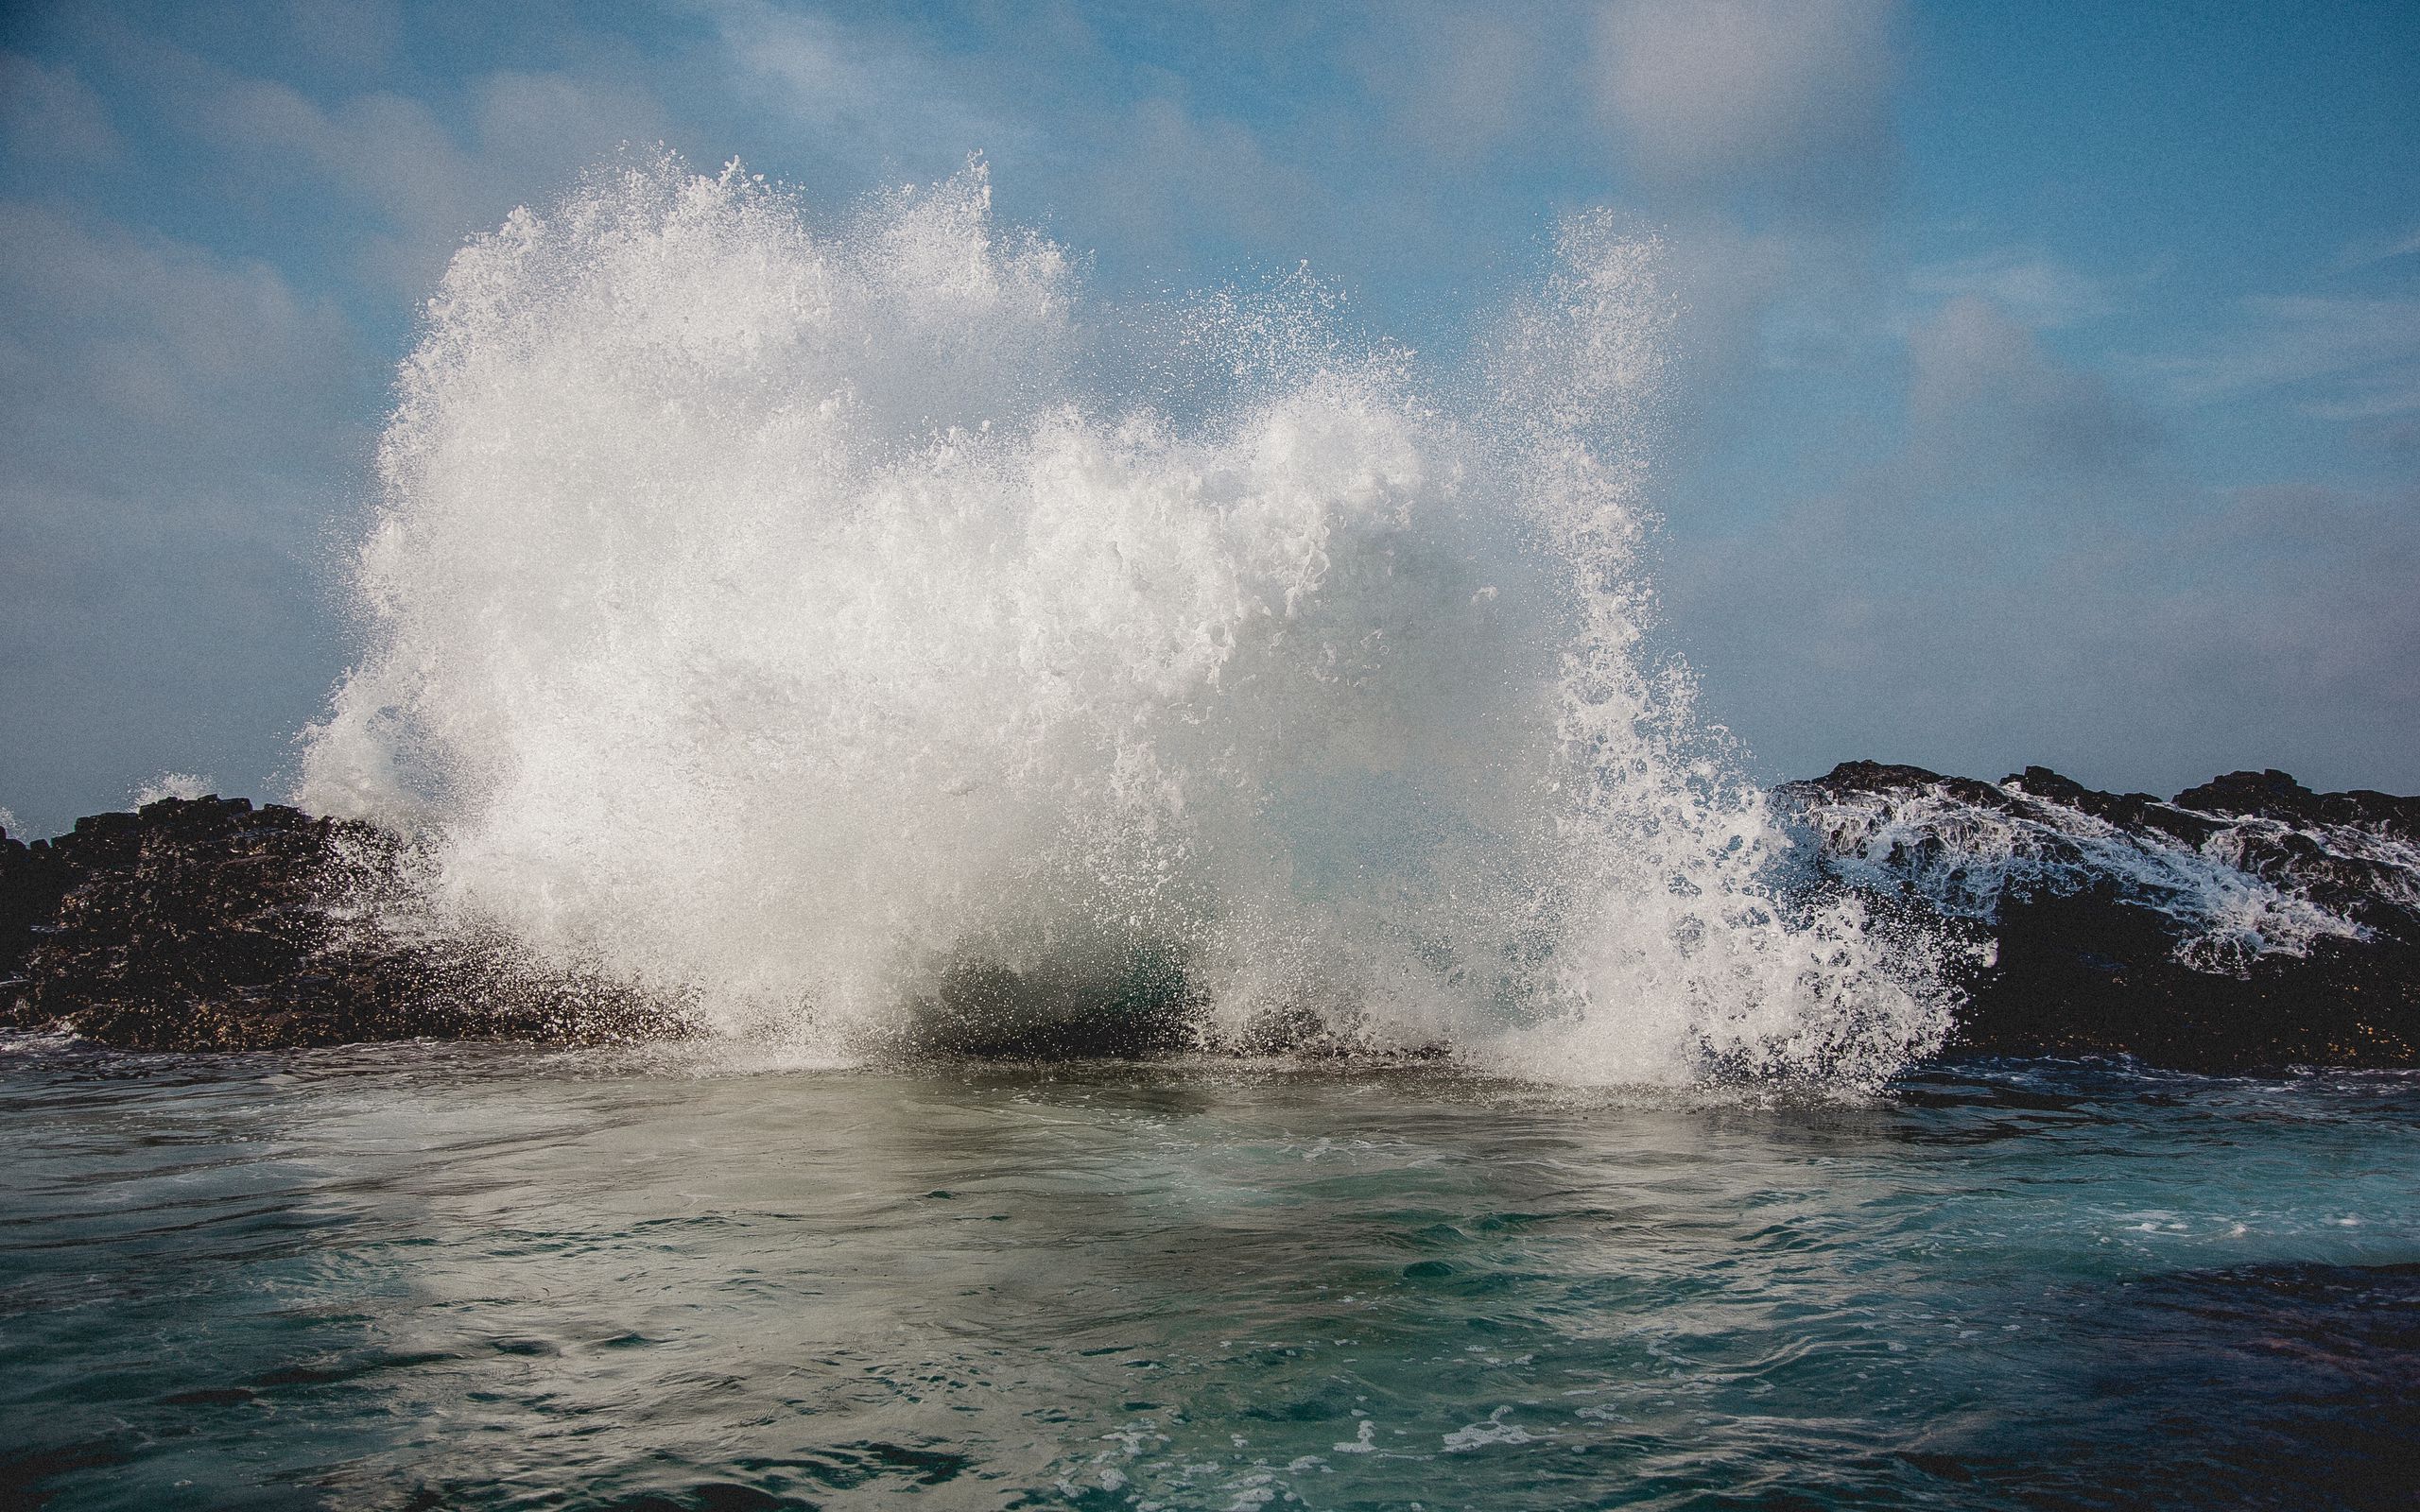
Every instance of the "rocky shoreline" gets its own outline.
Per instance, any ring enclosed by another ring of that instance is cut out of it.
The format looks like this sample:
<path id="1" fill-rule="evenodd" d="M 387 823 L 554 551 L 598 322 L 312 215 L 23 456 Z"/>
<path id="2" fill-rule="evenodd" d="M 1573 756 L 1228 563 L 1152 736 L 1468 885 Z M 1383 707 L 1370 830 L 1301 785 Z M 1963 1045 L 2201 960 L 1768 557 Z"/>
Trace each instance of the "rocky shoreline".
<path id="1" fill-rule="evenodd" d="M 1774 789 L 1775 807 L 1801 836 L 1802 886 L 1853 892 L 1886 918 L 1950 943 L 1968 960 L 1954 1053 L 2133 1056 L 2153 1064 L 2205 1071 L 2271 1071 L 2295 1066 L 2420 1067 L 2420 799 L 2368 792 L 2315 794 L 2278 771 L 2233 773 L 2172 798 L 2096 792 L 2039 766 L 1992 783 L 1863 761 Z M 530 967 L 504 941 L 439 931 L 409 937 L 370 920 L 380 899 L 397 895 L 410 858 L 403 841 L 374 827 L 236 799 L 171 799 L 79 820 L 71 833 L 28 845 L 0 833 L 0 1027 L 59 1030 L 109 1045 L 146 1050 L 246 1050 L 395 1040 L 497 1038 L 567 1043 L 632 1040 L 691 1032 L 682 1015 L 594 977 Z"/>
<path id="2" fill-rule="evenodd" d="M 1818 885 L 1853 889 L 1875 905 L 1975 945 L 1981 964 L 1967 973 L 1953 1050 L 2011 1055 L 2130 1055 L 2150 1063 L 2199 1071 L 2274 1071 L 2295 1066 L 2396 1067 L 2420 1066 L 2420 799 L 2373 792 L 2314 793 L 2280 771 L 2234 772 L 2164 800 L 2152 795 L 2099 793 L 2039 766 L 1991 783 L 1865 761 L 1775 789 L 1775 802 L 1803 828 Z"/>
<path id="3" fill-rule="evenodd" d="M 78 820 L 70 833 L 29 845 L 0 835 L 0 1026 L 64 1031 L 112 1046 L 146 1050 L 249 1050 L 417 1039 L 503 1038 L 575 1043 L 655 1037 L 683 1027 L 675 1017 L 611 986 L 575 974 L 532 971 L 503 942 L 448 936 L 408 940 L 363 918 L 373 901 L 400 885 L 406 853 L 400 839 L 369 824 L 307 816 L 292 807 L 216 798 L 166 800 Z"/>

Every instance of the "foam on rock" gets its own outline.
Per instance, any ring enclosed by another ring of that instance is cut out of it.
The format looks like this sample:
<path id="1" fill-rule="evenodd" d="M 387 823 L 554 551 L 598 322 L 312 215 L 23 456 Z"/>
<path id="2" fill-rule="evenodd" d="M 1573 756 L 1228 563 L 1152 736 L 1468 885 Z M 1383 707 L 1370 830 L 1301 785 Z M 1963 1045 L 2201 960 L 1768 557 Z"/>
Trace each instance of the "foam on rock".
<path id="1" fill-rule="evenodd" d="M 1783 784 L 1774 797 L 1802 825 L 1816 875 L 1875 902 L 1960 929 L 1979 949 L 1955 1041 L 1969 1050 L 2018 1053 L 2126 1053 L 2164 1064 L 2210 1069 L 2273 1069 L 2300 1064 L 2420 1065 L 2420 800 L 2367 791 L 2316 794 L 2277 770 L 2232 773 L 2165 800 L 2151 795 L 2100 793 L 2038 765 L 1992 784 L 1910 767 L 1855 761 L 1813 781 Z"/>

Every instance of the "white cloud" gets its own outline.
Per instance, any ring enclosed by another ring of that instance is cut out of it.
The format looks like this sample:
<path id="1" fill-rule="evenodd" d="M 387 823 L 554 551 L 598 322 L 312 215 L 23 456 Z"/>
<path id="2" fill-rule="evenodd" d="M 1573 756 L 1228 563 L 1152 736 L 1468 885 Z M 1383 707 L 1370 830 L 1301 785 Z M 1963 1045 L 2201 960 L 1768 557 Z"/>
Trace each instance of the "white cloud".
<path id="1" fill-rule="evenodd" d="M 289 190 L 298 173 L 325 184 L 373 216 L 377 226 L 352 238 L 359 270 L 377 284 L 412 298 L 427 292 L 466 237 L 499 224 L 516 204 L 559 193 L 576 174 L 628 143 L 648 145 L 663 134 L 665 116 L 652 94 L 598 78 L 501 71 L 472 79 L 458 109 L 442 111 L 424 100 L 385 91 L 356 94 L 324 105 L 283 83 L 235 74 L 183 56 L 165 68 L 173 107 L 197 134 L 231 156 L 233 167 L 256 194 Z"/>
<path id="2" fill-rule="evenodd" d="M 1961 295 L 1909 335 L 1910 383 L 1908 399 L 1911 455 L 1954 472 L 2028 474 L 2048 472 L 2103 475 L 2137 463 L 2155 438 L 2150 419 L 2139 407 L 2118 397 L 2098 374 L 2060 363 L 2044 351 L 2035 334 L 1983 299 Z"/>
<path id="3" fill-rule="evenodd" d="M 2420 759 L 2408 737 L 2420 710 L 2420 499 L 2308 485 L 2224 493 L 2162 489 L 2153 508 L 2103 486 L 2064 516 L 1973 509 L 1958 497 L 1927 498 L 1908 514 L 1877 513 L 1868 490 L 1900 485 L 1868 477 L 1794 507 L 1766 527 L 1676 548 L 1667 593 L 1675 622 L 1702 628 L 1691 646 L 1715 705 L 1739 712 L 1738 730 L 1784 775 L 1808 775 L 1850 756 L 1905 761 L 1986 778 L 2038 761 L 2098 783 L 2171 792 L 2223 769 L 2279 765 L 2318 785 L 2420 789 Z"/>
<path id="4" fill-rule="evenodd" d="M 49 66 L 17 54 L 0 51 L 0 138 L 9 155 L 23 161 L 43 161 L 82 165 L 111 162 L 118 156 L 123 146 L 102 99 L 67 65 Z"/>
<path id="5" fill-rule="evenodd" d="M 310 714 L 336 666 L 312 573 L 321 522 L 340 510 L 368 438 L 352 418 L 370 399 L 347 327 L 334 309 L 298 294 L 272 267 L 216 257 L 197 248 L 22 204 L 0 204 L 0 765 L 23 789 L 12 797 L 32 825 L 48 832 L 75 816 L 36 806 L 111 793 L 163 766 L 207 765 L 257 791 L 290 731 Z"/>
<path id="6" fill-rule="evenodd" d="M 2319 485 L 2215 490 L 2167 472 L 2149 413 L 2092 370 L 2063 362 L 2028 325 L 1980 297 L 1958 296 L 1910 329 L 1904 439 L 1896 451 L 1727 530 L 1672 541 L 1665 592 L 1715 704 L 1736 712 L 1739 731 L 1786 775 L 1804 775 L 1848 756 L 1872 756 L 1990 777 L 2037 760 L 2098 782 L 2172 791 L 2221 769 L 2278 765 L 2320 784 L 2420 787 L 2420 760 L 2410 740 L 2420 701 L 2420 495 Z"/>
<path id="7" fill-rule="evenodd" d="M 333 307 L 301 298 L 276 270 L 262 263 L 224 261 L 188 246 L 108 226 L 90 227 L 44 207 L 0 203 L 0 448 L 15 482 L 95 478 L 119 470 L 175 464 L 199 473 L 308 455 L 321 438 L 313 427 L 332 421 L 354 362 L 347 327 Z"/>
<path id="8" fill-rule="evenodd" d="M 725 0 L 709 8 L 732 61 L 792 121 L 808 129 L 826 153 L 897 160 L 911 173 L 944 173 L 973 151 L 1001 152 L 1027 143 L 1027 131 L 972 103 L 973 92 L 919 50 L 888 38 L 870 26 L 851 26 L 814 11 L 782 8 L 757 0 Z"/>
<path id="9" fill-rule="evenodd" d="M 730 60 L 786 121 L 804 129 L 803 144 L 809 152 L 910 176 L 937 178 L 957 170 L 973 152 L 1001 163 L 1001 180 L 1024 196 L 1058 206 L 1057 225 L 1088 246 L 1107 243 L 1161 277 L 1184 275 L 1198 258 L 1223 258 L 1235 249 L 1305 251 L 1318 209 L 1335 210 L 1335 198 L 1307 172 L 1272 153 L 1264 136 L 1243 122 L 1197 110 L 1182 78 L 1097 54 L 1079 21 L 1062 14 L 1046 49 L 1055 57 L 1079 55 L 1102 75 L 1101 88 L 1075 88 L 1046 100 L 1023 99 L 1016 88 L 1034 81 L 1030 59 L 1016 56 L 979 72 L 961 68 L 925 40 L 875 22 L 776 7 L 758 0 L 726 0 L 711 9 Z M 1232 19 L 1189 17 L 1238 49 L 1275 45 L 1263 27 L 1220 31 Z M 1470 108 L 1484 112 L 1490 85 L 1475 85 Z"/>
<path id="10" fill-rule="evenodd" d="M 478 166 L 424 103 L 390 94 L 367 94 L 325 110 L 289 86 L 259 79 L 235 79 L 197 102 L 199 123 L 210 139 L 250 160 L 269 178 L 302 168 L 374 212 L 393 230 L 371 236 L 362 256 L 383 282 L 424 289 L 465 235 L 500 217 L 508 204 L 492 215 L 479 214 Z"/>
<path id="11" fill-rule="evenodd" d="M 1898 70 L 1894 32 L 1898 7 L 1890 0 L 1616 0 L 1600 11 L 1597 41 L 1600 105 L 1632 162 L 1652 178 L 1685 183 L 1738 179 L 1775 180 L 1822 193 L 1855 191 L 1858 180 L 1889 147 L 1891 96 Z"/>
<path id="12" fill-rule="evenodd" d="M 1569 47 L 1564 44 L 1564 16 L 1537 6 L 1464 7 L 1432 0 L 1409 0 L 1390 9 L 1386 26 L 1357 29 L 1347 41 L 1348 56 L 1389 111 L 1390 126 L 1430 158 L 1460 164 L 1474 163 L 1506 141 L 1539 127 L 1559 96 L 1567 95 Z"/>

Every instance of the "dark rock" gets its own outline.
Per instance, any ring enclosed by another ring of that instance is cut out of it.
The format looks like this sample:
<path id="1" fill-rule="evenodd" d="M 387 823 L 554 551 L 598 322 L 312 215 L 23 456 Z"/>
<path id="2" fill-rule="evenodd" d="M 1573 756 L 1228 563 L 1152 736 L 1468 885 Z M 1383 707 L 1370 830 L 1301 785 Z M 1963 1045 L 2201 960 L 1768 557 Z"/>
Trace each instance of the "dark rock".
<path id="1" fill-rule="evenodd" d="M 2178 795 L 2174 801 L 2178 807 L 2225 815 L 2265 817 L 2290 822 L 2377 827 L 2403 839 L 2420 839 L 2420 797 L 2400 798 L 2370 790 L 2323 794 L 2310 791 L 2283 771 L 2270 769 L 2259 772 L 2241 771 L 2226 774 Z"/>
<path id="2" fill-rule="evenodd" d="M 2280 771 L 2233 773 L 2163 802 L 2151 795 L 2100 793 L 2040 766 L 1986 785 L 1913 769 L 1851 762 L 1820 779 L 1782 785 L 1775 796 L 1808 830 L 1818 875 L 1899 914 L 1931 915 L 1934 929 L 1988 948 L 1990 962 L 1968 972 L 1956 1047 L 1988 1054 L 2129 1054 L 2150 1062 L 2198 1070 L 2272 1070 L 2296 1065 L 2420 1066 L 2420 852 L 2412 849 L 2420 800 L 2375 793 L 2314 794 Z M 2237 919 L 2247 900 L 2272 911 Z"/>
<path id="3" fill-rule="evenodd" d="M 1923 787 L 1937 787 L 1967 802 L 1991 807 L 2007 807 L 2009 796 L 1994 785 L 1975 780 L 1945 776 L 1919 767 L 1863 761 L 1840 763 L 1827 776 L 1810 782 L 1783 784 L 1784 788 L 1807 787 L 1836 793 L 1860 792 L 1877 794 L 1895 793 Z"/>
<path id="4" fill-rule="evenodd" d="M 70 881 L 70 873 L 51 844 L 39 841 L 30 846 L 0 833 L 0 984 L 20 976 L 19 965 L 31 948 L 38 929 L 48 929 Z M 0 1001 L 12 989 L 0 985 Z"/>
<path id="5" fill-rule="evenodd" d="M 2321 937 L 2303 954 L 2257 956 L 2234 972 L 2200 970 L 2177 957 L 2177 933 L 2159 913 L 2127 902 L 2115 889 L 2100 888 L 2070 895 L 2040 894 L 2010 902 L 1996 926 L 1996 961 L 1974 982 L 1959 1024 L 1958 1044 L 1978 1052 L 2014 1054 L 2124 1054 L 2156 1064 L 2204 1071 L 2276 1070 L 2298 1065 L 2395 1067 L 2420 1065 L 2420 949 L 2405 939 Z"/>
<path id="6" fill-rule="evenodd" d="M 473 936 L 403 942 L 379 925 L 374 903 L 400 893 L 407 850 L 397 837 L 365 824 L 309 817 L 291 808 L 214 798 L 159 800 L 135 813 L 91 816 L 48 845 L 0 845 L 0 1025 L 62 1029 L 112 1045 L 149 1050 L 249 1049 L 419 1038 L 504 1037 L 561 1040 L 621 1039 L 677 1030 L 677 1016 L 597 979 L 534 968 L 499 941 Z"/>
<path id="7" fill-rule="evenodd" d="M 2000 787 L 2018 786 L 2029 796 L 2065 804 L 2120 826 L 2140 825 L 2148 809 L 2160 801 L 2152 795 L 2144 793 L 2114 794 L 2090 789 L 2047 767 L 2029 765 L 2022 772 L 2003 779 Z"/>

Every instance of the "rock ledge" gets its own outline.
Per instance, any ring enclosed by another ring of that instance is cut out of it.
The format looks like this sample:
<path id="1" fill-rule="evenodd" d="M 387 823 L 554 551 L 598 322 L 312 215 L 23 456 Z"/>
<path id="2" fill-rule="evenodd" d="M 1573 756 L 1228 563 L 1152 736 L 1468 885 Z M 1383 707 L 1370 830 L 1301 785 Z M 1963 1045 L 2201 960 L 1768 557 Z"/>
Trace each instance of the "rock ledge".
<path id="1" fill-rule="evenodd" d="M 372 825 L 310 817 L 290 807 L 216 798 L 154 801 L 138 811 L 84 817 L 69 834 L 27 845 L 0 834 L 0 1027 L 62 1030 L 119 1047 L 152 1050 L 236 1050 L 424 1038 L 514 1038 L 563 1041 L 622 1040 L 670 1032 L 679 1021 L 625 992 L 573 973 L 532 971 L 496 941 L 404 942 L 366 919 L 357 904 L 399 885 L 403 842 Z"/>

